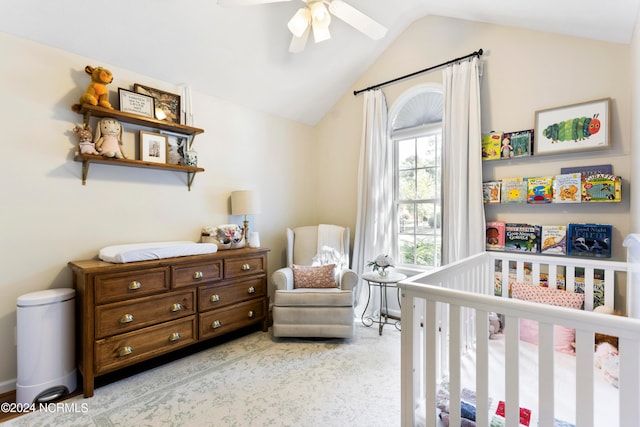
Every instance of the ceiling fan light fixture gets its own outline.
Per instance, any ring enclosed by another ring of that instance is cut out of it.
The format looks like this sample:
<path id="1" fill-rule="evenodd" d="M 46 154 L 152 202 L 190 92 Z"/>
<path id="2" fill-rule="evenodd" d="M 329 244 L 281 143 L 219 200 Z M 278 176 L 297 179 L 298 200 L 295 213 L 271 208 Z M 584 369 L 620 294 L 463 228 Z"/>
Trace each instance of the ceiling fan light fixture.
<path id="1" fill-rule="evenodd" d="M 327 28 L 323 28 L 319 27 L 314 24 L 312 26 L 315 44 L 323 41 L 328 40 L 331 38 L 329 29 Z"/>
<path id="2" fill-rule="evenodd" d="M 311 14 L 311 18 L 314 26 L 319 26 L 319 28 L 328 28 L 331 22 L 331 16 L 328 11 L 325 5 L 320 1 L 313 3 L 309 6 Z"/>
<path id="3" fill-rule="evenodd" d="M 311 15 L 310 10 L 306 7 L 300 8 L 288 23 L 288 27 L 292 34 L 297 37 L 301 37 L 308 28 L 311 20 Z"/>

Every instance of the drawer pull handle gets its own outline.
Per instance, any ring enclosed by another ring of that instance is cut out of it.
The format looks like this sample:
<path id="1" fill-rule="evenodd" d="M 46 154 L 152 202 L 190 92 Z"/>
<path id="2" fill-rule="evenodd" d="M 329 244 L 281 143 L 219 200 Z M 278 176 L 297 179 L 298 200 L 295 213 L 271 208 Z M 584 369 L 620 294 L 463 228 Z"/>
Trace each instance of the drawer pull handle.
<path id="1" fill-rule="evenodd" d="M 215 294 L 211 296 L 211 302 L 214 303 L 219 301 L 220 300 L 220 296 L 217 294 Z"/>
<path id="2" fill-rule="evenodd" d="M 244 264 L 243 264 L 241 268 L 243 272 L 244 271 L 249 271 L 251 268 L 250 264 L 246 263 Z"/>
<path id="3" fill-rule="evenodd" d="M 255 314 L 253 310 L 250 310 L 248 313 L 248 318 L 253 318 Z"/>
<path id="4" fill-rule="evenodd" d="M 215 320 L 212 324 L 212 326 L 211 324 L 212 329 L 216 329 L 221 327 L 222 326 L 220 321 L 219 320 Z"/>
<path id="5" fill-rule="evenodd" d="M 171 307 L 171 311 L 173 312 L 177 312 L 182 310 L 183 306 L 179 303 L 174 303 Z"/>
<path id="6" fill-rule="evenodd" d="M 255 287 L 252 286 L 248 288 L 248 293 L 250 294 L 254 294 L 256 291 Z"/>
<path id="7" fill-rule="evenodd" d="M 141 282 L 137 281 L 133 281 L 128 284 L 128 289 L 131 290 L 137 290 L 141 288 Z"/>
<path id="8" fill-rule="evenodd" d="M 132 353 L 133 353 L 133 348 L 130 346 L 123 346 L 119 351 L 119 357 L 127 356 L 128 355 Z"/>
<path id="9" fill-rule="evenodd" d="M 197 271 L 193 273 L 193 279 L 200 279 L 204 276 L 202 271 Z"/>
<path id="10" fill-rule="evenodd" d="M 122 316 L 121 316 L 119 320 L 120 323 L 123 324 L 129 323 L 133 321 L 134 318 L 132 314 L 126 314 Z"/>
<path id="11" fill-rule="evenodd" d="M 169 341 L 172 342 L 180 340 L 181 337 L 179 332 L 173 332 L 169 338 Z"/>

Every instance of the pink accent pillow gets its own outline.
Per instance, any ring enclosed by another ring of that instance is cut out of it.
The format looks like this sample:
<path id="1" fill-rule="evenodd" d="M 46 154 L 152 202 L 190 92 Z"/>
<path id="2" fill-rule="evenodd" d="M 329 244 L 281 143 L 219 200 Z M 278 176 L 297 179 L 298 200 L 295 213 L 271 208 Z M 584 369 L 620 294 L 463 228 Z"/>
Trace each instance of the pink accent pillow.
<path id="1" fill-rule="evenodd" d="M 512 297 L 521 300 L 571 308 L 578 309 L 582 307 L 584 300 L 584 294 L 573 293 L 557 289 L 536 286 L 519 283 L 512 284 Z M 554 325 L 554 347 L 556 351 L 572 354 L 575 353 L 574 343 L 575 341 L 575 329 Z M 539 340 L 538 322 L 530 319 L 520 319 L 520 339 L 527 342 L 537 345 Z"/>
<path id="2" fill-rule="evenodd" d="M 322 266 L 302 266 L 293 264 L 292 267 L 294 282 L 294 288 L 334 288 L 338 287 L 335 278 L 335 264 L 330 264 Z"/>

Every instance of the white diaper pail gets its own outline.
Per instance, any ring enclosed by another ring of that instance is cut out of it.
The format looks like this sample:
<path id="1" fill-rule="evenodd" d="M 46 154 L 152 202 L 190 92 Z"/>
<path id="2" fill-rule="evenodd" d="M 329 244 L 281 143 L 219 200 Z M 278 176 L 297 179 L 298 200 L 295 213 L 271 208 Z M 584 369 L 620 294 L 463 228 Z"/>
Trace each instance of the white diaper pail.
<path id="1" fill-rule="evenodd" d="M 25 404 L 50 402 L 76 390 L 77 378 L 75 363 L 75 289 L 62 288 L 33 292 L 17 297 L 17 365 L 16 402 Z"/>
<path id="2" fill-rule="evenodd" d="M 626 316 L 634 318 L 640 318 L 640 234 L 630 234 L 624 239 L 623 244 L 627 249 L 627 266 L 628 270 L 627 277 L 627 292 L 626 296 L 627 304 L 627 311 Z"/>

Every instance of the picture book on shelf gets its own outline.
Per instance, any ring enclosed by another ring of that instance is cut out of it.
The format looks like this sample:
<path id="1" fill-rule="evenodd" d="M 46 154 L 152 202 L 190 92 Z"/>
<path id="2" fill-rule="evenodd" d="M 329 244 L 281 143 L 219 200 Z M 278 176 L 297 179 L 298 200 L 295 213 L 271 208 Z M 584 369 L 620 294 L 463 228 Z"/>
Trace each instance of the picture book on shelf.
<path id="1" fill-rule="evenodd" d="M 540 240 L 541 250 L 540 252 L 546 254 L 553 254 L 566 255 L 567 231 L 567 227 L 564 225 L 543 225 L 541 228 L 541 236 Z"/>
<path id="2" fill-rule="evenodd" d="M 570 173 L 568 174 L 555 175 L 553 186 L 553 203 L 580 203 L 581 201 L 582 173 Z"/>
<path id="3" fill-rule="evenodd" d="M 503 250 L 505 245 L 505 229 L 506 223 L 502 221 L 488 221 L 486 224 L 486 250 Z"/>
<path id="4" fill-rule="evenodd" d="M 517 177 L 515 178 L 503 178 L 501 182 L 501 204 L 512 204 L 527 203 L 527 179 L 522 177 Z"/>
<path id="5" fill-rule="evenodd" d="M 486 204 L 496 204 L 500 203 L 501 197 L 501 181 L 488 181 L 483 183 L 483 202 Z"/>
<path id="6" fill-rule="evenodd" d="M 594 224 L 570 223 L 568 226 L 568 237 L 567 254 L 574 256 L 584 256 L 610 258 L 611 256 L 612 225 L 608 224 Z"/>
<path id="7" fill-rule="evenodd" d="M 526 130 L 515 132 L 504 133 L 502 137 L 501 152 L 501 158 L 510 158 L 530 156 L 532 152 L 534 131 L 533 129 L 529 130 Z"/>
<path id="8" fill-rule="evenodd" d="M 527 203 L 534 204 L 551 203 L 553 197 L 552 192 L 553 177 L 533 177 L 527 179 Z"/>
<path id="9" fill-rule="evenodd" d="M 618 176 L 610 174 L 593 174 L 591 175 L 583 175 L 582 180 L 582 202 L 621 202 L 621 178 Z"/>
<path id="10" fill-rule="evenodd" d="M 493 133 L 486 134 L 482 136 L 481 144 L 482 146 L 482 160 L 495 160 L 500 159 L 500 149 L 502 137 L 502 133 L 498 133 L 492 132 Z"/>
<path id="11" fill-rule="evenodd" d="M 505 228 L 505 250 L 517 252 L 539 252 L 539 245 L 541 232 L 540 225 L 510 223 L 506 223 Z"/>
<path id="12" fill-rule="evenodd" d="M 603 174 L 613 174 L 613 169 L 611 164 L 605 164 L 603 165 L 582 166 L 574 167 L 569 167 L 561 168 L 561 174 L 580 173 L 584 175 Z"/>

